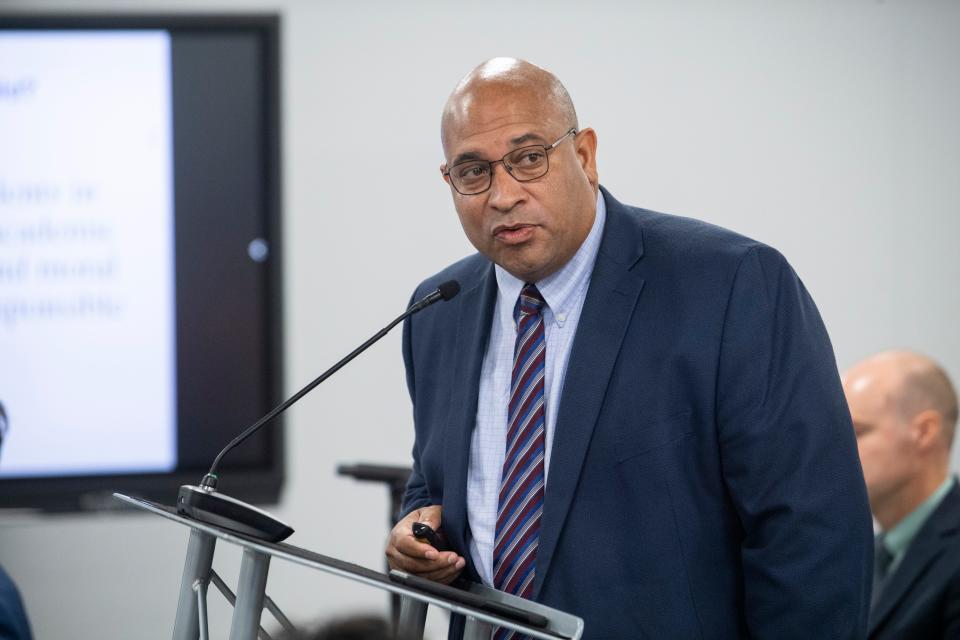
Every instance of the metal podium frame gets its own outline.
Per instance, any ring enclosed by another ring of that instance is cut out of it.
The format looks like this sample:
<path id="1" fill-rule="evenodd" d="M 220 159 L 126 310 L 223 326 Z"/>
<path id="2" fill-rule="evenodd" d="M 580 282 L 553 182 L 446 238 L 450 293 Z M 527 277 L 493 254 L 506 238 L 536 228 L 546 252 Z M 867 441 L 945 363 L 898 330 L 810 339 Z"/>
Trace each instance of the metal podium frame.
<path id="1" fill-rule="evenodd" d="M 582 618 L 537 603 L 479 585 L 471 585 L 470 592 L 489 602 L 505 604 L 525 612 L 542 616 L 548 621 L 545 628 L 535 628 L 506 617 L 392 581 L 387 574 L 322 555 L 284 543 L 269 543 L 182 516 L 173 508 L 114 492 L 115 498 L 137 509 L 158 515 L 188 527 L 190 531 L 172 640 L 208 640 L 206 593 L 210 582 L 235 606 L 228 640 L 268 640 L 269 636 L 260 626 L 261 611 L 266 607 L 288 633 L 296 630 L 265 592 L 270 560 L 275 557 L 368 585 L 401 596 L 401 609 L 397 630 L 398 636 L 407 639 L 422 638 L 428 607 L 433 605 L 465 617 L 464 640 L 489 640 L 494 627 L 505 627 L 542 640 L 580 640 L 584 626 Z M 241 547 L 243 551 L 236 596 L 211 568 L 217 539 Z"/>

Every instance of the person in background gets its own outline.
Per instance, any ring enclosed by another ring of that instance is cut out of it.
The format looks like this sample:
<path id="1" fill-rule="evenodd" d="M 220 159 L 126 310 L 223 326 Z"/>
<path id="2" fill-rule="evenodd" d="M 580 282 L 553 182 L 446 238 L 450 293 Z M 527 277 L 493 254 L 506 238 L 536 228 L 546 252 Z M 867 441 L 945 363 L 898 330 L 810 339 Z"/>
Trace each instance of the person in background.
<path id="1" fill-rule="evenodd" d="M 949 473 L 950 452 L 958 417 L 957 393 L 943 369 L 930 358 L 908 351 L 886 351 L 854 365 L 842 378 L 853 421 L 872 512 L 881 530 L 875 541 L 874 582 L 868 636 L 871 640 L 902 638 L 919 639 L 960 638 L 960 492 L 956 477 Z"/>
<path id="2" fill-rule="evenodd" d="M 282 635 L 280 640 L 408 640 L 403 636 L 394 634 L 391 630 L 391 626 L 385 618 L 377 615 L 354 615 L 345 617 L 329 620 L 312 630 L 300 631 L 287 635 Z"/>
<path id="3" fill-rule="evenodd" d="M 0 640 L 30 640 L 32 637 L 29 623 L 22 600 L 16 585 L 4 569 L 0 565 Z M 0 450 L 2 450 L 3 440 L 8 430 L 8 419 L 6 411 L 2 403 L 0 403 Z"/>

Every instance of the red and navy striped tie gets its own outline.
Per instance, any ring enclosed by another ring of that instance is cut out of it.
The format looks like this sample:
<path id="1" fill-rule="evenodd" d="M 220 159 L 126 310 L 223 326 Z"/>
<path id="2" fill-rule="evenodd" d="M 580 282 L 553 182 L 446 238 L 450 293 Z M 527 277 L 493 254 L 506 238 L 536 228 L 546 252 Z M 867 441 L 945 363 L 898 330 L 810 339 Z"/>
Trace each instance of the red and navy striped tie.
<path id="1" fill-rule="evenodd" d="M 545 406 L 544 384 L 546 344 L 542 311 L 545 302 L 535 285 L 527 284 L 521 292 L 515 311 L 518 328 L 511 381 L 505 456 L 500 484 L 493 559 L 494 585 L 497 589 L 529 599 L 532 594 L 541 518 L 544 504 Z M 496 640 L 523 637 L 508 630 L 499 627 L 493 635 Z"/>

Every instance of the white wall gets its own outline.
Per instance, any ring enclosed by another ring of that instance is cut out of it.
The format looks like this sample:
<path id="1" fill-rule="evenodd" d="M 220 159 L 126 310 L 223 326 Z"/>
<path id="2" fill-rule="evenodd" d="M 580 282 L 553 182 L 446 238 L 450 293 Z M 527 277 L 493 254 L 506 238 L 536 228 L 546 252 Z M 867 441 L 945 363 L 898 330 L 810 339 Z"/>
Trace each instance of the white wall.
<path id="1" fill-rule="evenodd" d="M 472 66 L 493 55 L 517 55 L 545 65 L 565 81 L 579 109 L 581 123 L 598 130 L 601 181 L 624 202 L 705 219 L 766 241 L 785 253 L 811 290 L 828 325 L 841 369 L 872 352 L 898 345 L 918 349 L 941 359 L 956 380 L 960 379 L 960 298 L 958 294 L 960 218 L 960 3 L 946 1 L 742 2 L 543 3 L 245 2 L 5 2 L 14 9 L 97 10 L 280 10 L 284 16 L 284 158 L 287 379 L 292 392 L 400 312 L 418 280 L 471 250 L 460 231 L 446 188 L 439 178 L 438 115 L 447 93 Z M 138 515 L 107 513 L 77 516 L 1 516 L 0 560 L 21 585 L 38 638 L 169 638 L 186 536 L 177 526 Z M 335 477 L 338 461 L 407 462 L 412 430 L 402 368 L 398 331 L 289 413 L 289 480 L 278 514 L 298 528 L 292 543 L 373 567 L 380 566 L 385 535 L 386 491 Z M 276 562 L 268 590 L 293 618 L 306 620 L 364 608 L 386 610 L 383 596 Z M 230 582 L 236 579 L 239 554 L 222 547 L 216 565 Z M 362 169 L 378 157 L 391 165 L 374 183 Z M 227 611 L 214 596 L 213 624 L 226 636 Z"/>

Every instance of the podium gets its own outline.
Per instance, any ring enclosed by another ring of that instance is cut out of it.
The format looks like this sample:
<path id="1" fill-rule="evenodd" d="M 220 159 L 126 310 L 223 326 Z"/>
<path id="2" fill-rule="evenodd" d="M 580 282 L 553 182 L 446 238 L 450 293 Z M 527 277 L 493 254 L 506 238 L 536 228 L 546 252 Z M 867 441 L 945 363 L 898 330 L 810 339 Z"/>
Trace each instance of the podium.
<path id="1" fill-rule="evenodd" d="M 295 632 L 294 626 L 266 594 L 269 565 L 273 558 L 288 561 L 398 595 L 401 602 L 397 636 L 406 639 L 422 638 L 428 607 L 432 605 L 465 617 L 464 640 L 489 640 L 494 627 L 505 627 L 542 640 L 579 640 L 583 631 L 583 620 L 570 614 L 480 585 L 471 585 L 469 590 L 456 589 L 394 571 L 388 574 L 320 554 L 285 543 L 269 543 L 216 526 L 192 520 L 177 513 L 175 508 L 117 493 L 113 496 L 131 507 L 165 518 L 190 529 L 173 633 L 173 640 L 205 640 L 209 637 L 206 597 L 208 586 L 212 583 L 235 606 L 228 640 L 269 640 L 270 636 L 259 626 L 263 609 L 267 608 L 288 634 Z M 242 547 L 241 568 L 235 595 L 211 567 L 217 541 Z"/>

